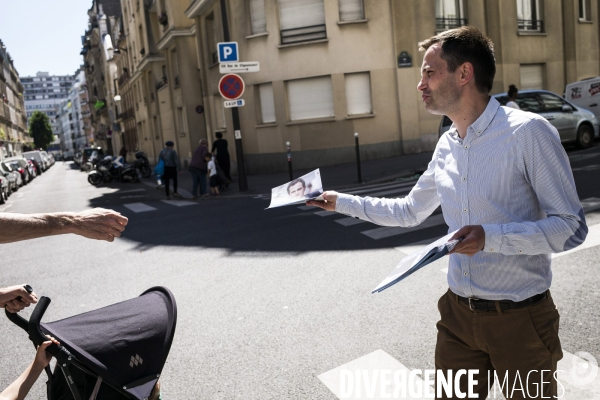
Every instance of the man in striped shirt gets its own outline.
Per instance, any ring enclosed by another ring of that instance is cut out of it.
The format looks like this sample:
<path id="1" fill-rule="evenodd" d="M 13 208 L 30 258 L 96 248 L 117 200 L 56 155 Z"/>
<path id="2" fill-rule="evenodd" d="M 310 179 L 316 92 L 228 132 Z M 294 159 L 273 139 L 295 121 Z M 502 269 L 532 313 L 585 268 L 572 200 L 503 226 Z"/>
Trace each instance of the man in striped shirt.
<path id="1" fill-rule="evenodd" d="M 450 254 L 448 277 L 449 290 L 439 301 L 440 318 L 435 354 L 436 369 L 443 377 L 453 379 L 450 370 L 479 369 L 474 392 L 482 399 L 486 398 L 495 373 L 502 384 L 508 378 L 503 392 L 509 398 L 537 398 L 557 396 L 556 368 L 562 354 L 558 333 L 559 316 L 549 291 L 552 277 L 550 254 L 573 249 L 585 240 L 587 228 L 567 156 L 562 146 L 556 129 L 543 118 L 535 114 L 503 107 L 490 95 L 496 70 L 492 41 L 474 27 L 463 27 L 441 33 L 418 44 L 424 56 L 419 87 L 426 110 L 434 114 L 446 115 L 455 123 L 439 140 L 428 168 L 407 196 L 399 199 L 366 198 L 328 191 L 323 194 L 324 201 L 310 200 L 307 204 L 357 217 L 380 225 L 409 227 L 421 224 L 440 204 L 444 218 L 455 238 L 465 237 Z M 451 394 L 436 386 L 437 398 L 454 398 Z M 462 375 L 460 390 L 467 394 L 467 377 Z"/>

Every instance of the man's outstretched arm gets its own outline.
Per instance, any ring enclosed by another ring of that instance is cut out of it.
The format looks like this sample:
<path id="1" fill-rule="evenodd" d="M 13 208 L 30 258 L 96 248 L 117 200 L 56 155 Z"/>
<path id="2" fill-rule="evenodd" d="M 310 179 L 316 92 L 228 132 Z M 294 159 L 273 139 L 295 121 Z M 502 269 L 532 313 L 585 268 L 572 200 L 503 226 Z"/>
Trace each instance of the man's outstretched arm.
<path id="1" fill-rule="evenodd" d="M 87 238 L 112 242 L 115 237 L 119 237 L 127 224 L 128 219 L 119 213 L 112 210 L 96 208 L 76 213 L 72 212 L 39 214 L 0 213 L 0 243 L 7 243 L 36 238 L 71 233 L 83 236 Z"/>

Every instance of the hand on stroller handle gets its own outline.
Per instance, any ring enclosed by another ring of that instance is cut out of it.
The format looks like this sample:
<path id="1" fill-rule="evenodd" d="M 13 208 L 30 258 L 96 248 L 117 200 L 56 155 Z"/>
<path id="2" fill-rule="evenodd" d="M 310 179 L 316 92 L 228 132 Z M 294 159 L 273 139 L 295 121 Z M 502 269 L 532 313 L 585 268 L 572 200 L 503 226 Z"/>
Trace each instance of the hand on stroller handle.
<path id="1" fill-rule="evenodd" d="M 42 296 L 36 306 L 31 316 L 29 321 L 28 321 L 17 313 L 13 313 L 5 310 L 6 315 L 10 321 L 29 333 L 29 337 L 36 347 L 47 341 L 46 335 L 41 331 L 40 324 L 41 320 L 51 301 L 48 297 Z M 61 345 L 57 345 L 53 343 L 45 350 L 49 353 L 56 357 L 59 361 L 73 357 L 69 351 Z M 30 285 L 25 285 L 25 289 L 31 294 L 33 290 Z"/>

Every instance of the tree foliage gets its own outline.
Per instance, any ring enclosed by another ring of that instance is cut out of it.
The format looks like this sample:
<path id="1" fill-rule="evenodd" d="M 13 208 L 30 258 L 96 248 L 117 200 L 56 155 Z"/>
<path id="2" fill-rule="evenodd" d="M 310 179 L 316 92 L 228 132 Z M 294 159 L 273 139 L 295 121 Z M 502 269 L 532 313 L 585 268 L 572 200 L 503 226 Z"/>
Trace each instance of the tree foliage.
<path id="1" fill-rule="evenodd" d="M 29 131 L 30 136 L 33 138 L 35 147 L 45 149 L 54 139 L 52 130 L 49 119 L 47 115 L 39 111 L 35 111 L 32 115 L 30 120 Z"/>

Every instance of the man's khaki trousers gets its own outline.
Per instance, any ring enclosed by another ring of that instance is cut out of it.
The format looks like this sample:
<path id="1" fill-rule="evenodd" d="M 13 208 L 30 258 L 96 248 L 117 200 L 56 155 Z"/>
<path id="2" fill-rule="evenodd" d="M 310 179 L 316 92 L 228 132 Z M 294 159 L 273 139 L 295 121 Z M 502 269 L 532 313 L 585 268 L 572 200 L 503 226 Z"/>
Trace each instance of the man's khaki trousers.
<path id="1" fill-rule="evenodd" d="M 472 311 L 468 305 L 459 301 L 456 295 L 449 290 L 437 303 L 441 318 L 437 325 L 438 332 L 435 353 L 435 367 L 448 377 L 448 370 L 453 370 L 452 379 L 456 375 L 453 371 L 475 369 L 480 370 L 473 380 L 478 381 L 473 390 L 478 399 L 485 399 L 494 381 L 494 371 L 507 399 L 529 399 L 556 398 L 558 385 L 555 376 L 558 361 L 562 358 L 562 351 L 558 335 L 559 325 L 559 314 L 550 295 L 533 305 L 517 309 L 489 311 Z M 460 392 L 468 394 L 468 374 L 460 377 Z M 444 391 L 437 399 L 450 399 L 459 398 L 453 386 L 453 395 L 446 395 Z M 558 394 L 562 395 L 562 389 L 558 389 Z"/>

